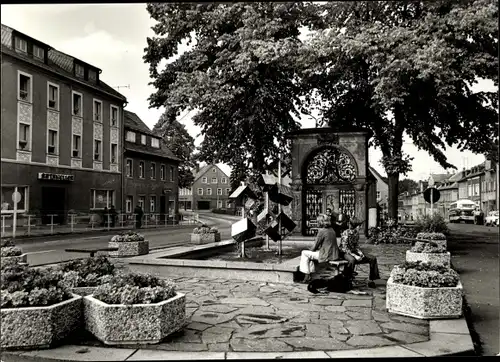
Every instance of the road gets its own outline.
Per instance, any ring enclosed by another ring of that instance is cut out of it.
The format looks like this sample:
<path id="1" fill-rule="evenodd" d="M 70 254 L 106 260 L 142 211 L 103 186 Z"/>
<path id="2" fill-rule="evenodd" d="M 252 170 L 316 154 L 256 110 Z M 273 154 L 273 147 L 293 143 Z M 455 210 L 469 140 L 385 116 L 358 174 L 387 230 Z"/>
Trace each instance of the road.
<path id="1" fill-rule="evenodd" d="M 478 335 L 480 346 L 476 352 L 483 356 L 493 356 L 499 353 L 499 309 L 499 228 L 465 224 L 449 224 L 451 233 L 448 243 L 448 249 L 451 253 L 453 266 L 460 274 L 467 300 L 471 310 L 471 321 L 474 329 Z"/>
<path id="2" fill-rule="evenodd" d="M 57 263 L 88 256 L 88 254 L 73 253 L 65 252 L 66 248 L 89 248 L 106 247 L 111 235 L 100 235 L 98 236 L 94 235 L 81 235 L 57 236 L 50 238 L 44 238 L 38 241 L 35 240 L 21 241 L 17 243 L 27 255 L 29 264 L 35 266 Z M 141 230 L 140 233 L 144 234 L 149 242 L 150 248 L 156 248 L 186 245 L 190 243 L 190 234 L 194 226 L 189 228 L 155 229 Z M 202 214 L 199 218 L 211 226 L 215 226 L 220 230 L 222 240 L 230 239 L 230 227 L 234 220 L 233 218 L 211 214 Z"/>

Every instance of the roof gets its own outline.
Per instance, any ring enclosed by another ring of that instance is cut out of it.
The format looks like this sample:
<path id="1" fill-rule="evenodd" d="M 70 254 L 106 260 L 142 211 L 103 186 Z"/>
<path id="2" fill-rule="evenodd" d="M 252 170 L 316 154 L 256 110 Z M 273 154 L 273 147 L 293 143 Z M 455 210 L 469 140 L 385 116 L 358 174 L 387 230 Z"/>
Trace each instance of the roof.
<path id="1" fill-rule="evenodd" d="M 145 123 L 134 113 L 127 110 L 124 110 L 124 126 L 125 128 L 141 132 L 149 135 L 158 137 L 157 135 L 153 133 Z"/>
<path id="2" fill-rule="evenodd" d="M 197 180 L 205 174 L 211 167 L 215 167 L 227 177 L 229 176 L 221 169 L 216 165 L 212 164 L 208 164 L 204 166 L 194 175 L 194 180 L 193 182 Z"/>
<path id="3" fill-rule="evenodd" d="M 452 182 L 459 181 L 462 179 L 463 179 L 465 171 L 459 171 L 459 172 L 449 178 L 448 181 Z"/>
<path id="4" fill-rule="evenodd" d="M 445 181 L 450 178 L 450 175 L 448 174 L 431 174 L 430 176 L 435 180 L 433 181 L 440 183 Z"/>
<path id="5" fill-rule="evenodd" d="M 388 178 L 386 177 L 381 176 L 373 167 L 369 166 L 368 165 L 369 170 L 377 179 L 381 179 L 384 183 L 388 184 Z"/>
<path id="6" fill-rule="evenodd" d="M 30 39 L 34 39 L 27 35 L 3 24 L 1 24 L 1 51 L 3 53 L 49 71 L 59 74 L 71 79 L 73 81 L 79 83 L 106 93 L 111 96 L 119 99 L 123 102 L 126 102 L 126 97 L 118 92 L 101 80 L 97 84 L 84 79 L 76 78 L 73 74 L 73 66 L 74 60 L 81 63 L 86 64 L 94 68 L 99 74 L 101 70 L 77 58 L 70 56 L 47 45 L 49 49 L 47 54 L 48 60 L 48 64 L 35 60 L 27 55 L 17 52 L 11 47 L 12 41 L 12 32 L 15 31 Z M 42 44 L 46 44 L 35 39 L 34 40 Z"/>
<path id="7" fill-rule="evenodd" d="M 458 183 L 456 182 L 454 182 L 450 184 L 448 183 L 444 184 L 438 187 L 439 190 L 457 189 L 458 189 Z"/>

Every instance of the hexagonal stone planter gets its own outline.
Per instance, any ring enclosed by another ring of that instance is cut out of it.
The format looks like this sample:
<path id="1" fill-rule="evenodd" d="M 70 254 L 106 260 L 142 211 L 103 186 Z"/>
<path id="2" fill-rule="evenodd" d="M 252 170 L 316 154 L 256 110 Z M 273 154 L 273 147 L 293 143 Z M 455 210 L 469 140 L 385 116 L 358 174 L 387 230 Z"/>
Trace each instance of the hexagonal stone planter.
<path id="1" fill-rule="evenodd" d="M 82 297 L 74 294 L 71 299 L 49 306 L 13 308 L 4 308 L 0 309 L 1 317 L 1 343 L 0 345 L 2 349 L 38 349 L 49 348 L 56 344 L 76 330 L 81 326 L 82 318 Z"/>
<path id="2" fill-rule="evenodd" d="M 460 280 L 456 287 L 427 288 L 394 283 L 392 277 L 387 281 L 386 292 L 386 307 L 389 312 L 421 319 L 435 319 L 458 318 L 462 316 L 463 288 Z"/>
<path id="3" fill-rule="evenodd" d="M 118 251 L 110 251 L 108 255 L 111 257 L 126 257 L 144 255 L 149 253 L 149 240 L 143 240 L 141 241 L 135 241 L 113 242 L 109 241 L 108 246 L 110 248 L 118 248 Z"/>
<path id="4" fill-rule="evenodd" d="M 423 263 L 427 263 L 436 265 L 439 264 L 446 266 L 446 267 L 450 267 L 451 256 L 450 252 L 440 253 L 428 253 L 412 252 L 408 250 L 406 253 L 406 262 L 415 262 L 419 261 Z"/>
<path id="5" fill-rule="evenodd" d="M 85 328 L 101 341 L 108 345 L 127 344 L 151 344 L 158 343 L 170 334 L 179 330 L 186 325 L 185 298 L 185 294 L 177 293 L 174 297 L 162 302 L 151 304 L 117 305 L 108 304 L 89 296 L 84 297 L 84 310 Z"/>
<path id="6" fill-rule="evenodd" d="M 27 263 L 27 254 L 23 253 L 25 254 L 23 254 L 16 256 L 5 256 L 0 258 L 0 262 L 1 264 L 14 263 Z"/>
<path id="7" fill-rule="evenodd" d="M 221 241 L 221 237 L 219 232 L 215 233 L 204 233 L 196 234 L 192 233 L 191 236 L 191 243 L 197 244 L 201 244 L 212 243 Z"/>

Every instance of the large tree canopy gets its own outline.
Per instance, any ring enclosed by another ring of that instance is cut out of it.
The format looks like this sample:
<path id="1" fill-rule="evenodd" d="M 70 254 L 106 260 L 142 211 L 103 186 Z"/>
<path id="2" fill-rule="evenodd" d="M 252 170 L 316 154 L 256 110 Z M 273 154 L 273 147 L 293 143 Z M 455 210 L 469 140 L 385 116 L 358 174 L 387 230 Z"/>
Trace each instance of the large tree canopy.
<path id="1" fill-rule="evenodd" d="M 198 113 L 193 117 L 194 123 L 200 127 L 204 138 L 200 148 L 199 159 L 208 163 L 223 162 L 235 169 L 239 179 L 264 172 L 272 162 L 276 160 L 280 151 L 286 153 L 285 133 L 299 129 L 300 125 L 294 120 L 293 115 L 298 116 L 302 91 L 295 64 L 302 42 L 298 39 L 300 27 L 310 17 L 306 15 L 310 5 L 306 3 L 271 3 L 173 3 L 147 4 L 147 10 L 157 23 L 153 28 L 157 37 L 149 38 L 144 59 L 150 66 L 150 74 L 157 91 L 149 98 L 151 107 L 165 106 L 169 117 L 175 118 L 183 109 L 197 109 Z M 192 47 L 179 55 L 182 42 L 188 42 Z M 157 69 L 163 59 L 170 61 L 162 70 Z"/>
<path id="2" fill-rule="evenodd" d="M 411 158 L 402 151 L 403 137 L 406 133 L 418 148 L 428 151 L 439 164 L 446 168 L 452 167 L 443 151 L 448 146 L 456 145 L 461 149 L 483 154 L 490 152 L 492 143 L 498 136 L 497 92 L 472 92 L 470 86 L 479 78 L 492 80 L 498 86 L 498 3 L 493 0 L 441 0 L 437 1 L 369 1 L 329 2 L 317 6 L 317 11 L 324 15 L 315 24 L 317 31 L 308 51 L 310 60 L 303 65 L 304 80 L 322 97 L 323 106 L 320 110 L 325 121 L 333 127 L 343 128 L 348 125 L 366 127 L 373 131 L 372 145 L 380 148 L 383 154 L 382 163 L 389 177 L 389 216 L 396 219 L 399 174 L 405 174 L 411 170 Z"/>

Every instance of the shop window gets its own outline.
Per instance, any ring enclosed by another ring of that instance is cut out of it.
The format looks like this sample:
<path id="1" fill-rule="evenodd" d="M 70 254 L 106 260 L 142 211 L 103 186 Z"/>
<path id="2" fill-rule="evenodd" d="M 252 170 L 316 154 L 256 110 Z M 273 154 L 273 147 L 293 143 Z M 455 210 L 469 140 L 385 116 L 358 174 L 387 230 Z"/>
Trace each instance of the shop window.
<path id="1" fill-rule="evenodd" d="M 106 190 L 92 189 L 91 192 L 91 209 L 103 209 L 106 207 L 109 209 L 114 203 L 113 198 L 114 194 L 114 190 Z"/>
<path id="2" fill-rule="evenodd" d="M 15 187 L 5 186 L 1 186 L 1 213 L 13 213 L 14 205 L 12 200 L 12 196 L 15 191 Z M 23 186 L 24 187 L 17 187 L 17 191 L 21 194 L 21 199 L 17 205 L 17 210 L 20 212 L 24 212 L 28 210 L 27 200 L 28 188 Z"/>

